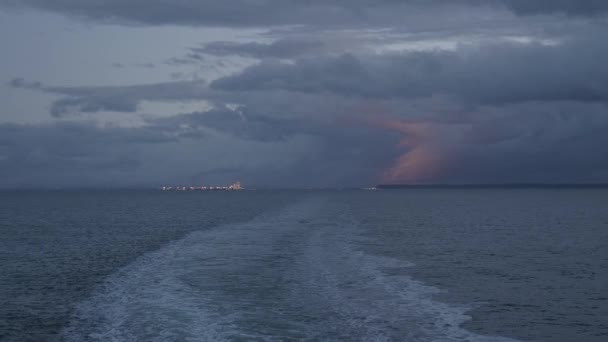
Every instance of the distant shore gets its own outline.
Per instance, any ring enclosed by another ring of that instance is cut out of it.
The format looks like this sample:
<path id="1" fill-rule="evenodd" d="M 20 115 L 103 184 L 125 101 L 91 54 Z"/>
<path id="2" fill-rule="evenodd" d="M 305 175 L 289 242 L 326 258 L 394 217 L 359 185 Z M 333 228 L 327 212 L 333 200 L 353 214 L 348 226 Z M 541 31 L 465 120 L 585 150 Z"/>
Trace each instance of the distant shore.
<path id="1" fill-rule="evenodd" d="M 378 189 L 410 189 L 415 188 L 431 189 L 435 188 L 440 189 L 483 189 L 487 188 L 490 189 L 494 188 L 499 189 L 557 189 L 602 188 L 608 188 L 608 183 L 592 183 L 570 184 L 562 183 L 564 184 L 524 183 L 508 183 L 506 184 L 380 184 L 375 187 Z"/>

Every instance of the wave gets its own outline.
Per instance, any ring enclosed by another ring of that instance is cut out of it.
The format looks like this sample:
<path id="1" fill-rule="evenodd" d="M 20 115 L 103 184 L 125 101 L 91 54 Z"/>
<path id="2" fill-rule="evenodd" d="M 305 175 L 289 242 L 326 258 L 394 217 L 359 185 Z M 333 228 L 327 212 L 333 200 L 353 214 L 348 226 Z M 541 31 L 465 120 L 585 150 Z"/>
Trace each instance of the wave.
<path id="1" fill-rule="evenodd" d="M 278 212 L 268 214 L 242 224 L 230 225 L 193 233 L 144 256 L 109 277 L 90 298 L 79 304 L 73 319 L 63 332 L 63 340 L 70 341 L 151 341 L 298 340 L 427 341 L 511 341 L 505 338 L 476 335 L 459 326 L 469 318 L 465 313 L 467 308 L 438 302 L 431 297 L 440 290 L 407 277 L 407 269 L 411 264 L 395 259 L 367 254 L 360 248 L 371 242 L 362 237 L 362 228 L 351 218 L 348 207 L 315 199 L 292 205 Z"/>

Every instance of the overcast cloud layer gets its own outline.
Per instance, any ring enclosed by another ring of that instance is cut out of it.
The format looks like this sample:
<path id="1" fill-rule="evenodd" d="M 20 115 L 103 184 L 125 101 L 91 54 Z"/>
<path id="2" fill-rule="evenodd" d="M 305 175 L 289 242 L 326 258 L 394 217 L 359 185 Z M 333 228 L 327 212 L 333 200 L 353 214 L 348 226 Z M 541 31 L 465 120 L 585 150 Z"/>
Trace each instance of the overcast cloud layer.
<path id="1" fill-rule="evenodd" d="M 27 103 L 47 103 L 37 122 L 23 123 L 0 119 L 0 187 L 155 186 L 185 184 L 222 184 L 238 180 L 255 187 L 321 187 L 366 186 L 382 183 L 565 183 L 608 182 L 608 68 L 604 65 L 608 59 L 608 1 L 593 0 L 394 1 L 386 0 L 275 1 L 65 0 L 0 0 L 0 10 L 7 15 L 43 16 L 49 13 L 66 17 L 80 30 L 114 30 L 120 33 L 143 32 L 141 44 L 154 43 L 145 60 L 120 60 L 121 48 L 111 49 L 82 63 L 117 56 L 111 67 L 138 75 L 127 82 L 91 67 L 91 73 L 106 81 L 78 84 L 63 82 L 79 75 L 67 67 L 55 76 L 13 74 L 8 65 L 0 65 L 0 75 L 11 74 L 3 88 L 22 99 L 14 108 L 29 108 Z M 172 31 L 184 26 L 201 35 L 200 42 L 178 48 L 166 59 L 168 43 L 145 30 Z M 53 57 L 69 59 L 81 53 L 82 45 L 70 43 Z M 49 43 L 64 33 L 45 32 Z M 147 80 L 150 73 L 162 75 L 155 83 Z M 24 27 L 14 27 L 17 40 Z M 106 39 L 121 41 L 121 33 Z M 23 70 L 30 68 L 24 57 Z M 39 46 L 41 57 L 47 47 Z"/>
<path id="2" fill-rule="evenodd" d="M 451 0 L 313 0 L 306 1 L 294 0 L 264 0 L 260 1 L 240 0 L 223 1 L 207 0 L 125 0 L 1 0 L 6 6 L 36 8 L 104 21 L 121 21 L 145 24 L 167 24 L 231 26 L 306 25 L 348 26 L 403 24 L 402 18 L 407 17 L 410 11 L 429 11 L 457 6 L 481 6 L 507 9 L 521 15 L 529 15 L 553 13 L 564 13 L 570 15 L 595 16 L 608 9 L 608 4 L 601 0 Z"/>

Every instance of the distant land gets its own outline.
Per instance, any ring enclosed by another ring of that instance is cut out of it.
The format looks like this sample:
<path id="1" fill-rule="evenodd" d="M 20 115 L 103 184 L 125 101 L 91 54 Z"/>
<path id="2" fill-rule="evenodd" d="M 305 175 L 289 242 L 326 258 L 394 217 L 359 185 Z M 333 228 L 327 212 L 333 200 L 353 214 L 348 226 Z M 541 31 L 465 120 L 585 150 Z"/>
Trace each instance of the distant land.
<path id="1" fill-rule="evenodd" d="M 566 189 L 589 188 L 608 188 L 608 183 L 528 183 L 508 183 L 504 184 L 380 184 L 375 187 L 378 189 L 399 189 L 426 188 L 451 189 L 449 188 L 458 189 L 483 189 L 487 188 L 489 189 L 493 188 L 502 189 L 531 189 L 535 188 L 550 189 Z"/>
<path id="2" fill-rule="evenodd" d="M 241 185 L 241 183 L 237 181 L 236 183 L 226 186 L 164 186 L 160 189 L 163 191 L 236 191 L 245 190 Z"/>

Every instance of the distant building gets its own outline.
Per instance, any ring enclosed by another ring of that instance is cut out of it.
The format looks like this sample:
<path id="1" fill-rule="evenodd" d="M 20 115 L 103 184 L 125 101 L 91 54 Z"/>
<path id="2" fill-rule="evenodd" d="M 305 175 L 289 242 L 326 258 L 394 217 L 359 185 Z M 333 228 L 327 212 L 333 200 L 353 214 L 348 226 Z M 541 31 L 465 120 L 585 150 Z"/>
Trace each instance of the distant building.
<path id="1" fill-rule="evenodd" d="M 233 191 L 244 190 L 240 182 L 237 182 L 228 186 L 178 186 L 174 187 L 170 186 L 162 186 L 161 189 L 163 191 L 204 191 L 210 190 L 217 191 L 217 190 L 224 191 Z"/>
<path id="2" fill-rule="evenodd" d="M 240 182 L 237 181 L 237 182 L 233 184 L 228 187 L 229 190 L 242 190 L 243 188 L 241 186 Z"/>

